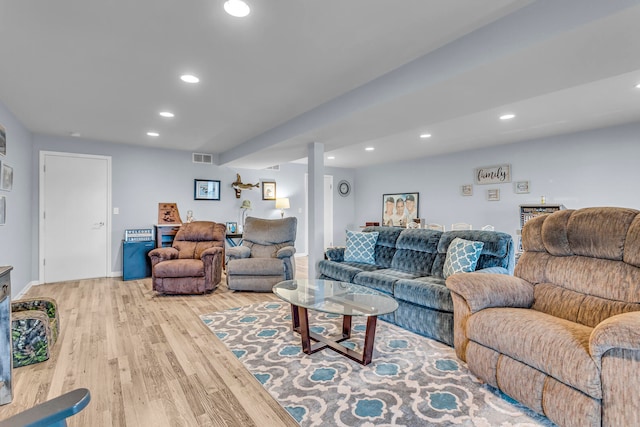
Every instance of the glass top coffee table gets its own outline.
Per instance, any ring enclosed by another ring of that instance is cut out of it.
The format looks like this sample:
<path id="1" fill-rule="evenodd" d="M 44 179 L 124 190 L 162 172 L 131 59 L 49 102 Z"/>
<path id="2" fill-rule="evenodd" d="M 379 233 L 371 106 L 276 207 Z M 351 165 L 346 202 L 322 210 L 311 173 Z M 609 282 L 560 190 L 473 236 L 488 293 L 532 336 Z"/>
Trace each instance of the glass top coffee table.
<path id="1" fill-rule="evenodd" d="M 307 354 L 311 354 L 328 347 L 364 365 L 370 364 L 372 358 L 375 335 L 377 316 L 394 312 L 398 307 L 398 303 L 391 297 L 366 287 L 349 283 L 327 280 L 315 280 L 299 279 L 280 282 L 274 286 L 273 291 L 278 297 L 291 304 L 292 322 L 292 329 L 301 335 L 303 351 Z M 309 331 L 308 309 L 343 316 L 342 334 L 336 337 L 326 337 Z M 367 316 L 367 321 L 364 341 L 363 352 L 359 353 L 340 344 L 351 336 L 352 316 Z"/>

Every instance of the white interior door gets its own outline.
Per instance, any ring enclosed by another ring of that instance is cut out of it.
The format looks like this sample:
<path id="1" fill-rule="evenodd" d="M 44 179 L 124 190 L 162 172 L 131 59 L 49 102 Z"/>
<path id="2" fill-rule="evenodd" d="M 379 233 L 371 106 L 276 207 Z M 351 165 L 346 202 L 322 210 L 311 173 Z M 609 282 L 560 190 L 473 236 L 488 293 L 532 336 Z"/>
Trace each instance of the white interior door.
<path id="1" fill-rule="evenodd" d="M 45 283 L 100 277 L 106 277 L 110 263 L 110 229 L 111 157 L 93 156 L 64 153 L 42 152 L 40 158 L 41 166 L 40 193 L 40 280 Z"/>

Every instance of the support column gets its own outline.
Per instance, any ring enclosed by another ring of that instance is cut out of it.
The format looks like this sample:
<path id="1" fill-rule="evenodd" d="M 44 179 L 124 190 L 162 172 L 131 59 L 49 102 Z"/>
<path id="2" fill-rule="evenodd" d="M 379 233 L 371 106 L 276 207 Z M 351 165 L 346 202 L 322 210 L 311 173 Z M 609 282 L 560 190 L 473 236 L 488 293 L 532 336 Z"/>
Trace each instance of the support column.
<path id="1" fill-rule="evenodd" d="M 324 258 L 324 144 L 313 142 L 308 145 L 308 197 L 309 203 L 308 210 L 308 235 L 309 239 L 308 246 L 308 269 L 309 279 L 313 279 L 317 277 L 316 268 L 317 262 Z"/>

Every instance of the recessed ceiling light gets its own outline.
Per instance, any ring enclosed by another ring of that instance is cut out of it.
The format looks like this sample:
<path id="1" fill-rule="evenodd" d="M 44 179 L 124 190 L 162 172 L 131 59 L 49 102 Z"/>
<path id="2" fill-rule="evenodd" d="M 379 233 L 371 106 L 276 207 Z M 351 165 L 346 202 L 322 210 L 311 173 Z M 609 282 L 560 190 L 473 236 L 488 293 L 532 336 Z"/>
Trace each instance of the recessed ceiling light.
<path id="1" fill-rule="evenodd" d="M 158 137 L 159 135 L 159 133 L 151 131 L 150 131 L 146 133 L 148 134 L 146 135 L 153 137 Z"/>
<path id="2" fill-rule="evenodd" d="M 327 159 L 330 160 L 334 160 L 335 158 L 335 156 L 328 156 Z"/>
<path id="3" fill-rule="evenodd" d="M 200 81 L 199 78 L 193 75 L 187 74 L 183 75 L 179 78 L 184 82 L 189 83 L 197 83 Z"/>
<path id="4" fill-rule="evenodd" d="M 509 114 L 505 114 L 499 117 L 501 121 L 502 120 L 509 120 L 515 118 L 515 114 L 511 114 L 511 113 Z"/>
<path id="5" fill-rule="evenodd" d="M 75 137 L 79 137 L 82 135 L 78 132 L 73 131 L 69 133 L 70 136 Z"/>
<path id="6" fill-rule="evenodd" d="M 640 89 L 640 83 L 638 83 L 635 87 L 635 88 Z"/>
<path id="7" fill-rule="evenodd" d="M 244 1 L 240 0 L 227 0 L 224 4 L 224 8 L 227 13 L 232 16 L 237 17 L 243 17 L 247 16 L 250 12 L 250 8 Z"/>
<path id="8" fill-rule="evenodd" d="M 167 118 L 171 118 L 175 117 L 174 113 L 172 113 L 167 111 L 163 111 L 158 114 L 161 116 Z"/>
<path id="9" fill-rule="evenodd" d="M 366 147 L 365 150 L 368 151 L 373 151 L 376 149 L 373 147 Z"/>
<path id="10" fill-rule="evenodd" d="M 423 139 L 430 138 L 432 135 L 428 133 L 423 133 L 425 134 L 421 134 L 420 137 L 421 138 Z"/>

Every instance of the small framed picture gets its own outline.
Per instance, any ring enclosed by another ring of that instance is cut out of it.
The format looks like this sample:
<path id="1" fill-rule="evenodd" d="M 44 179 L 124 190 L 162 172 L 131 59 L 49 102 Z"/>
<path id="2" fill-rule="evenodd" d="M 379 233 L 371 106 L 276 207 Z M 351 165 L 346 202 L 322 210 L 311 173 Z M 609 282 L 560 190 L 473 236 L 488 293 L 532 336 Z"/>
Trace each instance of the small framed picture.
<path id="1" fill-rule="evenodd" d="M 213 200 L 220 201 L 220 180 L 214 180 L 194 179 L 194 200 Z"/>
<path id="2" fill-rule="evenodd" d="M 500 199 L 500 190 L 498 189 L 489 189 L 491 190 L 487 190 L 487 199 L 490 201 L 499 201 Z"/>
<path id="3" fill-rule="evenodd" d="M 5 129 L 1 124 L 0 127 L 0 155 L 5 156 L 6 154 L 6 133 Z"/>
<path id="4" fill-rule="evenodd" d="M 226 222 L 226 233 L 229 234 L 236 234 L 237 232 L 237 222 Z"/>
<path id="5" fill-rule="evenodd" d="M 6 197 L 4 196 L 0 196 L 0 226 L 5 225 L 6 221 Z"/>
<path id="6" fill-rule="evenodd" d="M 473 185 L 471 184 L 466 184 L 461 186 L 461 195 L 464 196 L 472 196 L 473 194 Z"/>
<path id="7" fill-rule="evenodd" d="M 529 181 L 519 181 L 515 182 L 514 190 L 516 194 L 526 194 L 530 193 L 530 185 Z"/>
<path id="8" fill-rule="evenodd" d="M 5 163 L 3 161 L 1 168 L 0 185 L 0 189 L 6 191 L 11 191 L 13 182 L 13 168 Z"/>
<path id="9" fill-rule="evenodd" d="M 262 200 L 275 200 L 276 198 L 276 182 L 271 182 L 263 181 L 262 184 Z"/>

